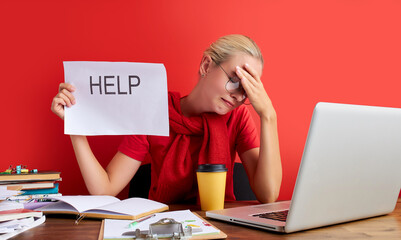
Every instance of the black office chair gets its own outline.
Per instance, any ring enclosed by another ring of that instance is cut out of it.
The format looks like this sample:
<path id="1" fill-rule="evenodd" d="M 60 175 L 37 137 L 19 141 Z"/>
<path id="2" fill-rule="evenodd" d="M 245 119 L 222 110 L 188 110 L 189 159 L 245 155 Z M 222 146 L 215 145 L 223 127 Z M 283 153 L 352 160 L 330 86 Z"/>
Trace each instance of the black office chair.
<path id="1" fill-rule="evenodd" d="M 250 186 L 247 174 L 242 163 L 235 163 L 233 173 L 233 182 L 234 194 L 236 198 L 236 200 L 256 200 L 256 197 L 253 192 Z"/>
<path id="2" fill-rule="evenodd" d="M 148 198 L 148 194 L 150 189 L 151 175 L 151 164 L 145 164 L 140 167 L 130 183 L 129 193 L 129 197 L 135 197 Z M 235 163 L 234 167 L 233 176 L 234 194 L 237 200 L 257 200 L 249 184 L 248 178 L 244 168 L 241 163 Z"/>
<path id="3" fill-rule="evenodd" d="M 148 198 L 151 182 L 151 164 L 145 164 L 140 166 L 135 175 L 132 179 L 130 183 L 129 192 L 129 197 L 135 197 Z"/>

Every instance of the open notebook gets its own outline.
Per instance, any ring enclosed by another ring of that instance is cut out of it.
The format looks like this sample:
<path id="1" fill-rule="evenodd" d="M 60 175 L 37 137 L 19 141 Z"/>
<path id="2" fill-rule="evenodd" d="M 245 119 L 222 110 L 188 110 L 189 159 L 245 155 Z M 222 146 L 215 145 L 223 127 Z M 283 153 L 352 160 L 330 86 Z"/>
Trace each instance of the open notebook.
<path id="1" fill-rule="evenodd" d="M 59 200 L 59 201 L 37 209 L 35 210 L 42 211 L 46 214 L 78 214 L 85 217 L 98 218 L 123 219 L 132 220 L 140 218 L 151 214 L 168 210 L 168 205 L 148 199 L 140 198 L 131 198 L 123 200 L 122 201 L 115 197 L 111 196 L 99 196 L 95 195 L 83 196 L 77 195 L 79 196 L 62 196 L 50 198 Z"/>

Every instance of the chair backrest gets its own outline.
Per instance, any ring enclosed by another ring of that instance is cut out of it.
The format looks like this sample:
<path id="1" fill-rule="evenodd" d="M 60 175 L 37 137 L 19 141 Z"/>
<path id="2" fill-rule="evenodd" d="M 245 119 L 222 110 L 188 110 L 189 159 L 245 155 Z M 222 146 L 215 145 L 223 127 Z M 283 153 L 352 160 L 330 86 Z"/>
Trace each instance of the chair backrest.
<path id="1" fill-rule="evenodd" d="M 135 197 L 148 198 L 148 194 L 150 189 L 151 177 L 151 164 L 145 164 L 140 167 L 135 175 L 132 179 L 130 183 L 129 193 L 129 197 Z M 237 200 L 257 200 L 249 184 L 248 178 L 244 168 L 241 163 L 235 163 L 234 167 L 233 178 L 234 190 L 234 194 Z"/>
<path id="2" fill-rule="evenodd" d="M 135 175 L 132 179 L 130 183 L 129 192 L 129 197 L 135 197 L 148 198 L 151 182 L 151 164 L 143 164 L 145 165 L 141 165 Z"/>
<path id="3" fill-rule="evenodd" d="M 256 197 L 253 192 L 250 186 L 247 174 L 242 163 L 235 163 L 234 167 L 233 176 L 233 182 L 234 194 L 236 198 L 236 200 L 256 200 Z"/>

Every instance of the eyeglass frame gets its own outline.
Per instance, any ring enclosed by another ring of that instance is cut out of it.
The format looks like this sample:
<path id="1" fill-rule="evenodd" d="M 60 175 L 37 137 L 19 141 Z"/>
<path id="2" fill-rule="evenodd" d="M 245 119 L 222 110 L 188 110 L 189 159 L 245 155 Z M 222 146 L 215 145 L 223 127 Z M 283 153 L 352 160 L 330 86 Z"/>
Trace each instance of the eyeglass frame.
<path id="1" fill-rule="evenodd" d="M 223 67 L 212 58 L 212 61 L 225 73 L 229 80 L 227 81 L 225 85 L 225 89 L 228 93 L 233 94 L 234 94 L 238 93 L 243 92 L 243 98 L 240 102 L 244 103 L 246 101 L 247 97 L 246 91 L 245 90 L 240 82 L 241 81 L 239 77 L 237 76 L 232 77 L 225 71 Z M 239 83 L 239 87 L 233 92 L 228 90 L 227 87 L 227 85 L 230 83 L 228 82 L 235 83 Z M 232 79 L 236 78 L 240 81 L 235 81 Z"/>

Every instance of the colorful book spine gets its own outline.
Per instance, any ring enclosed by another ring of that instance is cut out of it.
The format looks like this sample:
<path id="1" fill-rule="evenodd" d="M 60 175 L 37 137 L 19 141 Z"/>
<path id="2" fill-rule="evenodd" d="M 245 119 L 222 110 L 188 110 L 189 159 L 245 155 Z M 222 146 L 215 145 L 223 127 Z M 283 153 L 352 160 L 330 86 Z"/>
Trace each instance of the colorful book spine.
<path id="1" fill-rule="evenodd" d="M 43 194 L 25 195 L 21 195 L 8 197 L 7 200 L 12 201 L 24 200 L 41 199 L 45 199 L 59 196 L 63 196 L 62 195 L 61 193 L 58 193 L 54 194 Z"/>
<path id="2" fill-rule="evenodd" d="M 44 194 L 54 194 L 58 193 L 59 189 L 59 184 L 57 183 L 55 183 L 53 188 L 42 189 L 38 189 L 28 190 L 22 191 L 25 192 L 20 195 L 27 195 Z"/>

